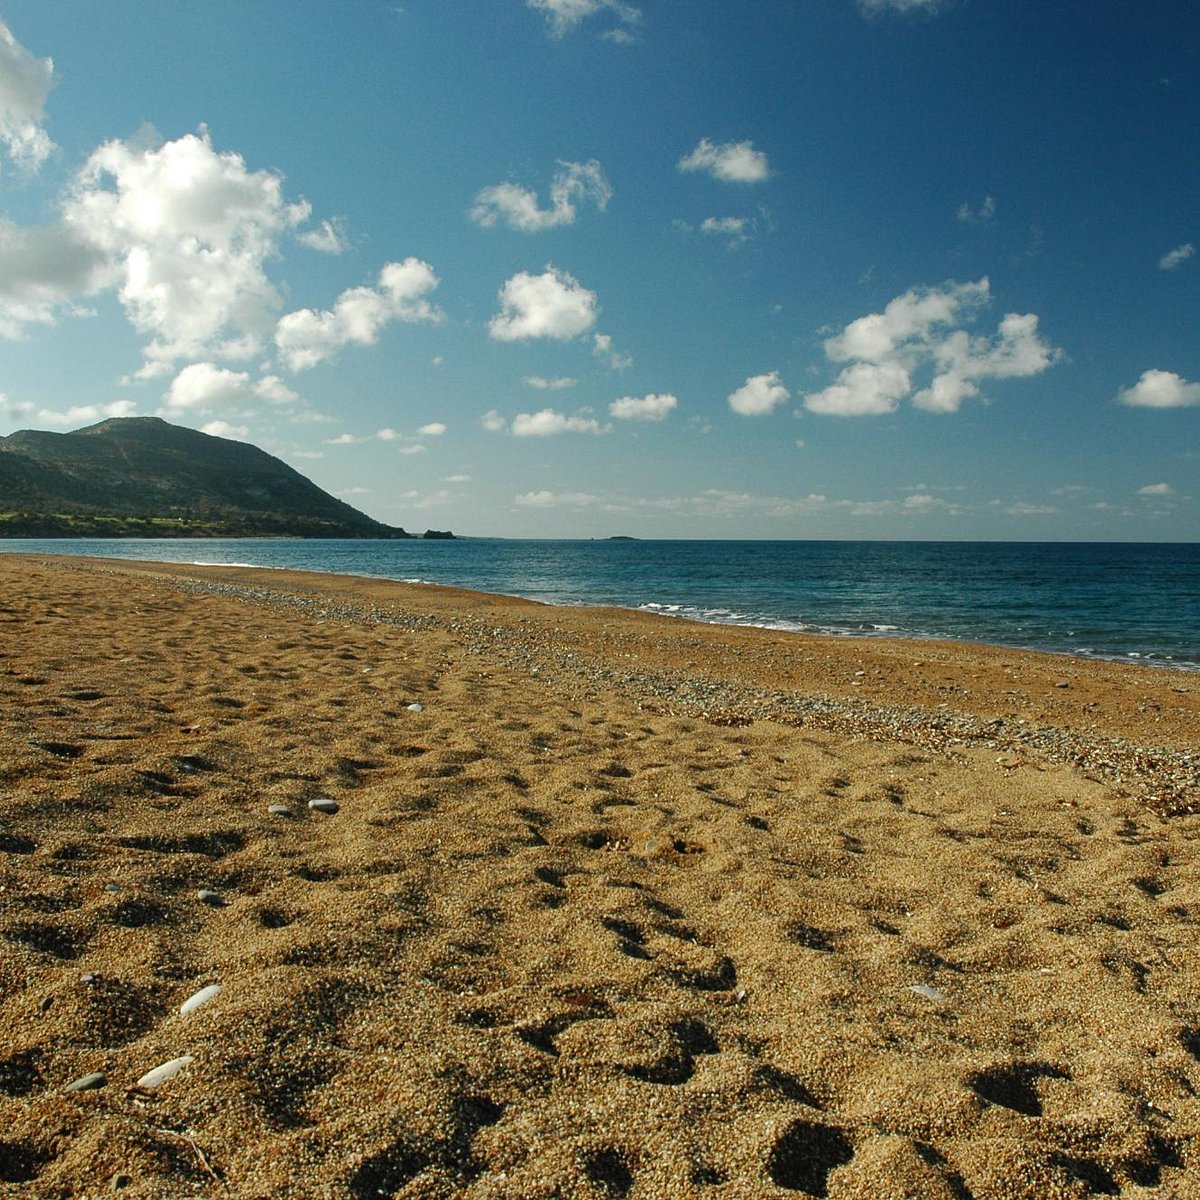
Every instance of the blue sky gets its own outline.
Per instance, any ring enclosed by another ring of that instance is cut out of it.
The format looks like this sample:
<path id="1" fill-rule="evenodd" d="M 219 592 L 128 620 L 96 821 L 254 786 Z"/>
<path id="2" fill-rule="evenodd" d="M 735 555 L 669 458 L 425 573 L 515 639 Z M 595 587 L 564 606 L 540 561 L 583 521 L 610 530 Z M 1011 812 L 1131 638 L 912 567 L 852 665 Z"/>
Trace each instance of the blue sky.
<path id="1" fill-rule="evenodd" d="M 337 4 L 0 1 L 0 435 L 20 428 L 73 429 L 111 415 L 151 415 L 260 445 L 374 517 L 406 528 L 526 536 L 1196 540 L 1200 535 L 1200 143 L 1200 9 L 1179 2 L 920 0 L 432 0 Z"/>

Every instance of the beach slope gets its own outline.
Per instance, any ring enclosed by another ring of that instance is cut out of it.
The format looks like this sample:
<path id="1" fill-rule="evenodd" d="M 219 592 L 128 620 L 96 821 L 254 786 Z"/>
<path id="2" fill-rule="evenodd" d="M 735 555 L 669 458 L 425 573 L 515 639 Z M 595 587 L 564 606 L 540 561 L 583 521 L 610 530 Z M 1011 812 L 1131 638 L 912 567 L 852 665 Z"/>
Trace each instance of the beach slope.
<path id="1" fill-rule="evenodd" d="M 939 1200 L 1200 1195 L 1200 679 L 1191 674 L 959 644 L 813 638 L 599 609 L 567 609 L 434 587 L 275 571 L 0 555 L 0 1195 L 175 1197 L 785 1197 Z"/>

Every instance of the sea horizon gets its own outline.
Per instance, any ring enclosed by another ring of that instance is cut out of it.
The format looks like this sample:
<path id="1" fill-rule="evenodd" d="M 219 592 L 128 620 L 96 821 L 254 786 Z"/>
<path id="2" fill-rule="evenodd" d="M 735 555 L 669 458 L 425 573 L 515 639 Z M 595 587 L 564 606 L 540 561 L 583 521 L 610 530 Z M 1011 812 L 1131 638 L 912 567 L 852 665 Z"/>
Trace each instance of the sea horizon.
<path id="1" fill-rule="evenodd" d="M 647 539 L 618 535 L 590 539 L 457 538 L 452 541 L 349 539 L 14 539 L 0 544 L 0 552 L 77 555 L 315 571 L 457 587 L 555 604 L 615 606 L 719 625 L 738 625 L 831 636 L 963 641 L 1200 672 L 1200 544 L 1184 542 L 700 539 Z"/>

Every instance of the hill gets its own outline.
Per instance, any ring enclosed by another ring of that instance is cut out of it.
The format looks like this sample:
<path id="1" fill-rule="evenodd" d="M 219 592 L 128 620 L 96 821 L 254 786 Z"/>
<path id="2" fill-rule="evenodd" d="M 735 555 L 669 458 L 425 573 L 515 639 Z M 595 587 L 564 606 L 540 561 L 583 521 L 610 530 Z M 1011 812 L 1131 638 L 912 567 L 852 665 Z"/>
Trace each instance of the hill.
<path id="1" fill-rule="evenodd" d="M 403 529 L 383 525 L 329 494 L 283 462 L 252 445 L 176 426 L 158 418 L 114 418 L 68 433 L 22 430 L 0 439 L 0 537 L 95 536 L 129 537 L 236 536 L 408 538 Z"/>

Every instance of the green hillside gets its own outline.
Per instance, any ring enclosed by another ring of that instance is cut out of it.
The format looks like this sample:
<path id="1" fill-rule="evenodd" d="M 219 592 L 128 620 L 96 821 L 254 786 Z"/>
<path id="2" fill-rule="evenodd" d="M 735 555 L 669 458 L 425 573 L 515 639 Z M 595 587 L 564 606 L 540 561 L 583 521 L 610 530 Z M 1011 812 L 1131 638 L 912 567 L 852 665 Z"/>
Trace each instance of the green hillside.
<path id="1" fill-rule="evenodd" d="M 406 538 L 413 535 L 376 521 L 329 494 L 283 462 L 250 444 L 208 435 L 154 418 L 115 418 L 69 433 L 24 430 L 0 439 L 0 537 L 123 537 L 240 536 Z"/>

